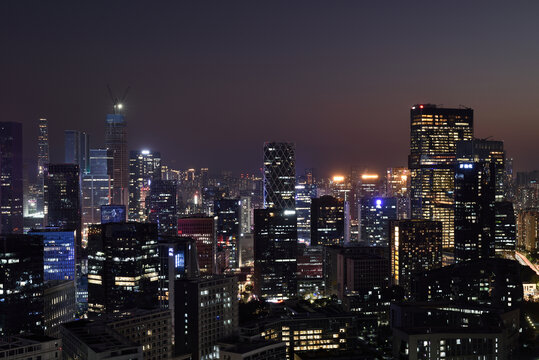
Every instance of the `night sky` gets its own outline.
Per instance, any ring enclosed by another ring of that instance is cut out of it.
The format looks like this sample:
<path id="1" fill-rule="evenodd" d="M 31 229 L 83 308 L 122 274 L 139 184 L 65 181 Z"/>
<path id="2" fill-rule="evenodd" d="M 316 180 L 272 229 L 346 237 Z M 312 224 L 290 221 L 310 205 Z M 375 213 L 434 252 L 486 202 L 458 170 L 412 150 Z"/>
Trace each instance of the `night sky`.
<path id="1" fill-rule="evenodd" d="M 515 158 L 516 170 L 538 169 L 539 97 L 539 2 L 447 1 L 215 1 L 164 2 L 110 1 L 65 2 L 55 1 L 3 1 L 0 5 L 0 120 L 24 123 L 25 159 L 33 168 L 37 151 L 37 119 L 44 116 L 49 119 L 52 161 L 63 162 L 63 129 L 75 129 L 90 132 L 92 147 L 103 146 L 104 120 L 112 105 L 106 86 L 108 82 L 117 94 L 132 86 L 127 102 L 130 149 L 147 148 L 161 152 L 165 163 L 175 168 L 200 167 L 252 172 L 262 166 L 262 145 L 265 140 L 296 141 L 298 169 L 315 166 L 321 174 L 345 170 L 351 165 L 375 169 L 406 165 L 409 148 L 409 110 L 412 103 L 431 103 L 457 107 L 462 104 L 475 109 L 475 136 L 504 140 L 508 154 Z"/>

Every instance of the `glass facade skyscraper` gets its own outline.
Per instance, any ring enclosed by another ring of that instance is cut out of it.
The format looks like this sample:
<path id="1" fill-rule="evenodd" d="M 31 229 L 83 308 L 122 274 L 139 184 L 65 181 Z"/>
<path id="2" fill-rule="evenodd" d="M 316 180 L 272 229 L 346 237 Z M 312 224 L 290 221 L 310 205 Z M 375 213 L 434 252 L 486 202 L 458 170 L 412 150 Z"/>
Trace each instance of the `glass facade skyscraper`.
<path id="1" fill-rule="evenodd" d="M 431 104 L 421 104 L 411 107 L 411 128 L 409 166 L 411 178 L 411 208 L 412 218 L 425 219 L 436 221 L 441 221 L 443 228 L 443 248 L 452 251 L 454 247 L 454 182 L 456 158 L 456 145 L 459 140 L 473 140 L 473 110 L 468 108 L 457 109 L 451 108 L 441 108 Z"/>
<path id="2" fill-rule="evenodd" d="M 391 220 L 398 220 L 398 198 L 394 197 L 389 197 L 385 198 L 379 197 L 373 198 L 364 198 L 360 200 L 360 217 L 359 221 L 360 229 L 360 235 L 362 242 L 371 246 L 388 246 L 389 236 L 389 224 Z"/>
<path id="3" fill-rule="evenodd" d="M 64 231 L 57 229 L 44 229 L 42 230 L 33 230 L 28 233 L 30 235 L 37 235 L 43 237 L 43 245 L 44 281 L 55 280 L 75 280 L 76 273 L 75 260 L 75 231 Z"/>
<path id="4" fill-rule="evenodd" d="M 111 151 L 113 159 L 112 166 L 113 189 L 112 196 L 112 204 L 119 205 L 128 205 L 129 167 L 127 145 L 127 122 L 122 114 L 108 114 L 106 118 L 105 129 L 105 147 Z"/>
<path id="5" fill-rule="evenodd" d="M 161 235 L 177 235 L 177 186 L 175 180 L 155 180 L 151 182 L 150 188 L 150 192 L 146 199 L 146 203 L 148 208 L 148 221 L 152 223 L 156 223 L 158 227 L 158 233 Z"/>
<path id="6" fill-rule="evenodd" d="M 129 162 L 129 201 L 128 216 L 130 220 L 144 222 L 148 218 L 146 202 L 146 198 L 149 194 L 152 181 L 157 180 L 161 178 L 161 157 L 159 152 L 152 152 L 148 150 L 143 150 L 139 151 L 131 151 Z"/>
<path id="7" fill-rule="evenodd" d="M 88 236 L 88 308 L 90 313 L 112 313 L 137 307 L 152 306 L 157 304 L 159 261 L 157 228 L 155 224 L 133 223 L 108 223 L 97 225 L 90 225 Z"/>
<path id="8" fill-rule="evenodd" d="M 81 176 L 90 172 L 90 161 L 89 136 L 87 133 L 74 130 L 64 130 L 65 148 L 65 163 L 70 164 L 75 164 L 79 165 Z"/>
<path id="9" fill-rule="evenodd" d="M 283 143 L 269 142 L 264 144 L 264 207 L 267 208 L 289 210 L 295 210 L 295 145 L 292 143 Z"/>
<path id="10" fill-rule="evenodd" d="M 343 245 L 345 240 L 345 231 L 346 203 L 343 199 L 339 199 L 332 196 L 328 195 L 312 199 L 311 208 L 311 245 L 316 246 Z"/>
<path id="11" fill-rule="evenodd" d="M 266 142 L 264 146 L 264 209 L 254 210 L 254 248 L 255 270 L 255 290 L 258 296 L 271 301 L 285 299 L 293 297 L 297 294 L 297 219 L 295 207 L 295 145 L 291 143 Z"/>
<path id="12" fill-rule="evenodd" d="M 111 151 L 106 149 L 90 149 L 90 172 L 82 176 L 82 222 L 86 227 L 90 224 L 95 224 L 100 222 L 101 216 L 100 212 L 102 206 L 110 204 L 112 197 L 112 165 L 113 159 Z"/>

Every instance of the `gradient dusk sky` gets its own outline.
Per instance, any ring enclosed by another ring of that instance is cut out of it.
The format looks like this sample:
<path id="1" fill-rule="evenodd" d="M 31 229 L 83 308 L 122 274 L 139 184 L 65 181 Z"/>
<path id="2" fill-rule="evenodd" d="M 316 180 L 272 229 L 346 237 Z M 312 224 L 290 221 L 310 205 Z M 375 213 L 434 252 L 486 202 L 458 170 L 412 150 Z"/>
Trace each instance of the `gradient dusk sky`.
<path id="1" fill-rule="evenodd" d="M 90 132 L 92 147 L 103 146 L 105 116 L 112 106 L 106 87 L 108 83 L 119 94 L 130 84 L 131 88 L 126 104 L 130 149 L 147 148 L 161 152 L 164 162 L 174 168 L 205 167 L 251 172 L 261 167 L 263 141 L 294 141 L 297 145 L 297 168 L 316 167 L 321 175 L 355 166 L 377 169 L 406 165 L 409 148 L 409 109 L 415 103 L 435 103 L 449 107 L 468 106 L 475 110 L 475 136 L 504 140 L 507 154 L 515 159 L 515 170 L 539 169 L 539 2 L 457 1 L 98 1 L 3 1 L 0 5 L 0 41 L 1 47 L 0 120 L 24 123 L 25 160 L 33 167 L 37 150 L 37 118 L 46 117 L 49 121 L 52 161 L 63 161 L 63 129 L 73 129 Z"/>

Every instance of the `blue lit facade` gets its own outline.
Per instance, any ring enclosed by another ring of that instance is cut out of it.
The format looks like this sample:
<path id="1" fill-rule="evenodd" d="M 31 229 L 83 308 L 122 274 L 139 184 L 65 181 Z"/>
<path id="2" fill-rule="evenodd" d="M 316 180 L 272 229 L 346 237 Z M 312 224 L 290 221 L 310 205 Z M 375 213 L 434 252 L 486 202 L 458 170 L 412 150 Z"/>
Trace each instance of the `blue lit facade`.
<path id="1" fill-rule="evenodd" d="M 398 199 L 395 197 L 381 198 L 383 197 L 375 197 L 371 198 L 363 198 L 360 202 L 360 232 L 361 240 L 371 246 L 388 246 L 389 236 L 389 221 L 398 219 Z"/>
<path id="2" fill-rule="evenodd" d="M 43 270 L 44 281 L 57 280 L 75 280 L 75 231 L 63 231 L 55 229 L 48 229 L 44 230 L 30 231 L 29 235 L 38 235 L 43 237 L 43 254 L 44 272 Z"/>
<path id="3" fill-rule="evenodd" d="M 315 184 L 309 184 L 306 180 L 300 179 L 295 187 L 296 191 L 296 203 L 297 225 L 298 243 L 310 244 L 311 240 L 311 200 L 317 196 L 317 189 Z"/>

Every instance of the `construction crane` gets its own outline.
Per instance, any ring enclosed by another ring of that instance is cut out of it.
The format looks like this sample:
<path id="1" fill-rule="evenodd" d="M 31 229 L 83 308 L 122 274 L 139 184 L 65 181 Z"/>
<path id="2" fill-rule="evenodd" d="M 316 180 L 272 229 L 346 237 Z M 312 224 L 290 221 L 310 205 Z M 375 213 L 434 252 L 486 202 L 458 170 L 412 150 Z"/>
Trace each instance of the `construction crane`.
<path id="1" fill-rule="evenodd" d="M 107 84 L 107 86 L 111 99 L 113 103 L 113 110 L 114 114 L 121 114 L 124 107 L 124 103 L 127 97 L 128 93 L 130 89 L 130 86 L 127 87 L 122 97 L 115 97 L 111 88 L 109 84 Z"/>

